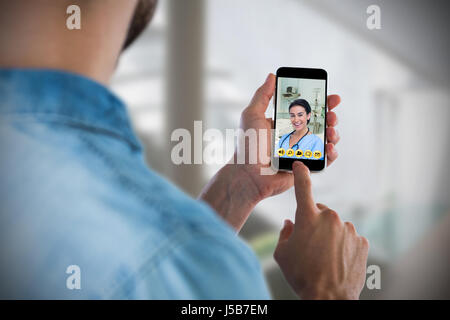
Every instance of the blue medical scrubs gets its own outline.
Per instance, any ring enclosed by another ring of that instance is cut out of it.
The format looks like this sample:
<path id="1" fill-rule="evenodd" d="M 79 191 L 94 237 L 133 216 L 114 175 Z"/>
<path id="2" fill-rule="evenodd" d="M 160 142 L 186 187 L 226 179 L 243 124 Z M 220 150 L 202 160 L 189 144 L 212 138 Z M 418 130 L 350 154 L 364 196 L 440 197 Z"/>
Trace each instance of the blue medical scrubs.
<path id="1" fill-rule="evenodd" d="M 290 150 L 289 142 L 292 132 L 282 136 L 277 144 L 275 152 L 277 152 L 282 147 L 285 151 L 284 155 L 280 157 L 289 158 L 305 159 L 316 160 L 324 160 L 324 145 L 322 141 L 319 137 L 314 134 L 309 134 L 303 137 L 298 144 L 294 144 L 292 148 L 295 152 L 298 150 L 302 150 L 303 154 L 300 158 L 295 155 L 289 156 L 286 153 L 289 148 Z M 305 151 L 309 150 L 314 154 L 315 151 L 321 151 L 321 158 L 316 158 L 312 155 L 309 159 L 305 155 Z"/>

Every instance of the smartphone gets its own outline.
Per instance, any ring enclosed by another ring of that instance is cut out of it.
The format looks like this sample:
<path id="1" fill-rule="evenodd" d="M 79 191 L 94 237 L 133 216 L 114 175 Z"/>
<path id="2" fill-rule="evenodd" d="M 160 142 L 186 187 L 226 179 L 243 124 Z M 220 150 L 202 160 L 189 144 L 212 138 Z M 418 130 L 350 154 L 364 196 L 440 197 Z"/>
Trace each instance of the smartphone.
<path id="1" fill-rule="evenodd" d="M 322 171 L 326 166 L 326 152 L 325 147 L 327 139 L 326 134 L 327 94 L 327 72 L 322 69 L 282 67 L 276 71 L 276 86 L 274 102 L 274 133 L 272 150 L 272 164 L 276 170 L 291 171 L 294 161 L 301 161 L 312 171 Z"/>

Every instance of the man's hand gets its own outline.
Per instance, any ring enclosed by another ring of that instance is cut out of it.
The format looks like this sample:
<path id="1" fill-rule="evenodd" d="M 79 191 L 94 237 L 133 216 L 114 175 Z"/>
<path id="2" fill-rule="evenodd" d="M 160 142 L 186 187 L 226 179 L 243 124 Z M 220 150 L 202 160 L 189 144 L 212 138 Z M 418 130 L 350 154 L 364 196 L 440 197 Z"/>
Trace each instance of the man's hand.
<path id="1" fill-rule="evenodd" d="M 268 197 L 282 193 L 294 185 L 293 175 L 288 172 L 281 172 L 271 175 L 261 175 L 261 168 L 270 168 L 270 156 L 272 141 L 271 129 L 273 128 L 273 120 L 265 118 L 265 112 L 274 93 L 276 77 L 270 73 L 264 83 L 255 93 L 248 107 L 242 112 L 240 126 L 244 131 L 251 129 L 259 130 L 264 129 L 267 133 L 262 140 L 259 140 L 256 147 L 260 148 L 264 145 L 267 152 L 267 157 L 259 158 L 255 164 L 246 163 L 237 165 L 238 154 L 244 151 L 247 156 L 251 153 L 258 153 L 254 146 L 245 145 L 238 148 L 232 160 L 218 172 L 203 190 L 199 197 L 210 205 L 221 216 L 238 231 L 239 231 L 258 202 Z M 335 146 L 339 141 L 339 136 L 334 127 L 337 123 L 337 116 L 333 111 L 327 111 L 327 137 L 328 143 L 326 144 L 327 164 L 330 165 L 338 156 Z M 328 109 L 333 110 L 340 102 L 340 96 L 331 94 L 328 98 Z"/>
<path id="2" fill-rule="evenodd" d="M 274 93 L 276 77 L 272 74 L 269 74 L 265 82 L 256 92 L 250 104 L 243 112 L 241 116 L 241 128 L 244 132 L 249 129 L 266 130 L 267 134 L 263 140 L 259 140 L 257 146 L 259 148 L 265 144 L 267 152 L 267 157 L 263 158 L 258 158 L 258 164 L 246 164 L 240 167 L 241 174 L 245 176 L 250 180 L 254 182 L 254 187 L 261 200 L 268 197 L 279 194 L 293 186 L 293 178 L 291 173 L 285 172 L 279 172 L 273 175 L 261 175 L 261 168 L 270 168 L 270 156 L 272 141 L 272 133 L 273 123 L 272 119 L 265 118 L 265 112 Z M 339 136 L 334 127 L 338 121 L 336 114 L 333 111 L 327 111 L 327 137 L 328 143 L 326 144 L 327 164 L 330 165 L 338 156 L 335 146 L 339 141 Z M 328 109 L 333 110 L 340 102 L 340 96 L 331 94 L 328 98 Z M 246 144 L 244 150 L 246 155 L 253 153 L 259 154 L 255 147 Z M 236 152 L 243 152 L 239 150 Z"/>
<path id="3" fill-rule="evenodd" d="M 301 299 L 358 299 L 365 282 L 366 266 L 369 246 L 367 239 L 358 235 L 352 223 L 348 222 L 343 223 L 336 212 L 321 204 L 315 204 L 312 195 L 309 169 L 300 162 L 296 161 L 293 166 L 297 204 L 297 208 L 294 225 L 289 219 L 285 221 L 274 256 L 288 282 Z"/>

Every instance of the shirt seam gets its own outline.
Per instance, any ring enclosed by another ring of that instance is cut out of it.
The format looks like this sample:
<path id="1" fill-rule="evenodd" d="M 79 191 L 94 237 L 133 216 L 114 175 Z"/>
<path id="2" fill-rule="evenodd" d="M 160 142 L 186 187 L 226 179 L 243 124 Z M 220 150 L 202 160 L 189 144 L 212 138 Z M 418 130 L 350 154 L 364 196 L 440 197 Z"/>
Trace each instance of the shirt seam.
<path id="1" fill-rule="evenodd" d="M 108 135 L 119 139 L 125 142 L 130 145 L 133 149 L 137 150 L 141 149 L 140 145 L 136 142 L 131 139 L 124 134 L 111 129 L 106 127 L 95 125 L 91 123 L 80 120 L 72 117 L 59 114 L 52 113 L 30 112 L 23 112 L 19 113 L 10 113 L 5 115 L 9 117 L 14 118 L 15 121 L 19 121 L 37 123 L 58 123 L 62 125 L 68 126 L 72 126 L 77 125 L 82 129 L 88 130 L 102 134 Z M 3 122 L 8 122 L 9 119 L 5 119 L 3 114 L 1 120 Z"/>
<path id="2" fill-rule="evenodd" d="M 261 272 L 261 266 L 255 261 L 255 257 L 250 254 L 249 249 L 242 244 L 234 241 L 243 241 L 239 239 L 233 239 L 233 243 L 237 245 L 231 245 L 230 241 L 227 241 L 231 235 L 219 234 L 212 234 L 207 230 L 200 226 L 188 228 L 183 226 L 174 236 L 165 239 L 164 244 L 144 261 L 136 272 L 121 284 L 117 286 L 110 298 L 114 299 L 114 297 L 120 296 L 122 288 L 127 288 L 128 283 L 133 282 L 133 278 L 144 279 L 153 274 L 157 269 L 158 265 L 162 263 L 165 260 L 169 259 L 176 253 L 177 249 L 181 249 L 184 247 L 188 247 L 202 239 L 206 239 L 209 240 L 208 244 L 211 245 L 211 239 L 216 244 L 231 251 L 240 250 L 239 253 L 245 255 L 247 258 L 246 262 Z"/>

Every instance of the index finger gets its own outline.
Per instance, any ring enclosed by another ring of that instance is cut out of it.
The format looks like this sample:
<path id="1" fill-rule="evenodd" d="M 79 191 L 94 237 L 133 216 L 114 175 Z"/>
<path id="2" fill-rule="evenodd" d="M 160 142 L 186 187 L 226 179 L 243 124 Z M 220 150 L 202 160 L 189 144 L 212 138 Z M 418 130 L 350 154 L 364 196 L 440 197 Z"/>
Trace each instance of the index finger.
<path id="1" fill-rule="evenodd" d="M 292 166 L 292 170 L 294 174 L 294 179 L 295 191 L 297 203 L 297 208 L 295 220 L 297 222 L 305 218 L 310 218 L 316 215 L 318 210 L 315 204 L 312 194 L 312 186 L 309 169 L 305 165 L 299 161 L 295 161 Z"/>
<path id="2" fill-rule="evenodd" d="M 340 96 L 335 94 L 331 95 L 329 95 L 327 99 L 328 105 L 328 109 L 331 110 L 338 106 L 340 104 L 341 100 Z"/>

